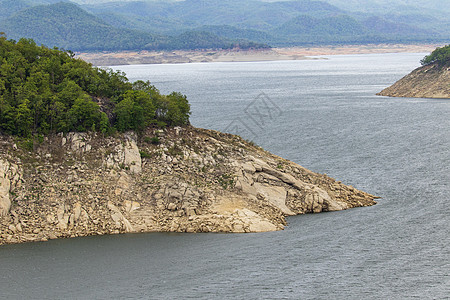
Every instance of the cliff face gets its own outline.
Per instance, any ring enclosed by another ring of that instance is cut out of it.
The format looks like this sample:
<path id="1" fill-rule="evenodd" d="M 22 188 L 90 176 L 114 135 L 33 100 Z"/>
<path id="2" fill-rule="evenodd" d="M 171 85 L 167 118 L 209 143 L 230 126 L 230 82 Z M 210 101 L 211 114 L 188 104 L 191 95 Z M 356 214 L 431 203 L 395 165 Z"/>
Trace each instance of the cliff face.
<path id="1" fill-rule="evenodd" d="M 133 133 L 104 138 L 97 134 L 75 133 L 47 137 L 30 152 L 30 145 L 6 136 L 0 137 L 0 244 L 33 241 L 43 241 L 56 238 L 131 232 L 170 231 L 175 232 L 255 232 L 281 230 L 286 225 L 285 216 L 326 211 L 333 211 L 374 204 L 374 196 L 342 184 L 327 176 L 314 173 L 296 164 L 271 154 L 235 136 L 214 131 L 188 127 L 163 130 L 150 130 L 139 136 Z"/>
<path id="2" fill-rule="evenodd" d="M 431 64 L 418 68 L 389 87 L 377 94 L 378 95 L 396 97 L 406 97 L 429 98 L 450 98 L 450 63 L 445 66 L 440 66 L 437 64 Z"/>

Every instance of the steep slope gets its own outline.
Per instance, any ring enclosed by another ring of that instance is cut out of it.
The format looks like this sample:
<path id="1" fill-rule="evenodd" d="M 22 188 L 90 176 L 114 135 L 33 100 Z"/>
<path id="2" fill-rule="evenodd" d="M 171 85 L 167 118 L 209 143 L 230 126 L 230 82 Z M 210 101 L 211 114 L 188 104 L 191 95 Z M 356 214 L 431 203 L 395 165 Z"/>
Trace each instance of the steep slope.
<path id="1" fill-rule="evenodd" d="M 35 6 L 22 10 L 0 22 L 0 29 L 6 33 L 8 38 L 19 39 L 23 37 L 32 38 L 39 44 L 44 44 L 50 47 L 54 46 L 75 51 L 134 50 L 160 50 L 183 49 L 212 48 L 229 48 L 239 44 L 241 48 L 252 47 L 260 47 L 264 45 L 250 44 L 246 41 L 222 37 L 210 32 L 189 31 L 178 35 L 170 36 L 155 34 L 124 28 L 117 28 L 88 13 L 75 4 L 62 2 L 56 4 Z"/>
<path id="2" fill-rule="evenodd" d="M 405 37 L 414 35 L 426 37 L 427 35 L 431 35 L 432 33 L 430 30 L 422 29 L 405 23 L 388 21 L 387 19 L 375 16 L 366 19 L 361 22 L 367 29 L 376 34 L 385 34 L 401 36 Z"/>
<path id="3" fill-rule="evenodd" d="M 178 232 L 254 232 L 281 230 L 286 224 L 285 216 L 326 211 L 334 211 L 375 204 L 373 196 L 345 185 L 327 176 L 312 172 L 296 164 L 269 153 L 233 135 L 189 127 L 176 127 L 167 130 L 149 129 L 138 136 L 131 133 L 104 138 L 100 134 L 74 133 L 49 136 L 30 149 L 21 142 L 6 136 L 0 138 L 0 244 L 47 240 L 55 238 L 133 232 L 167 231 Z"/>
<path id="4" fill-rule="evenodd" d="M 3 19 L 9 17 L 18 12 L 24 9 L 34 6 L 45 4 L 52 4 L 64 1 L 69 3 L 69 0 L 0 0 L 0 19 Z"/>
<path id="5" fill-rule="evenodd" d="M 100 16 L 105 16 L 107 21 L 119 23 L 122 18 L 128 26 L 137 26 L 140 30 L 145 28 L 149 31 L 160 31 L 165 32 L 169 29 L 176 31 L 191 29 L 206 25 L 227 25 L 245 29 L 267 30 L 280 25 L 290 19 L 300 14 L 306 14 L 315 16 L 341 12 L 341 10 L 324 2 L 307 0 L 297 1 L 284 1 L 273 3 L 269 3 L 256 0 L 243 1 L 231 0 L 226 1 L 212 0 L 188 0 L 172 2 L 151 1 L 117 2 L 82 6 L 89 11 Z"/>
<path id="6" fill-rule="evenodd" d="M 443 66 L 436 63 L 430 65 L 426 65 L 416 69 L 398 81 L 396 83 L 377 94 L 382 96 L 401 97 L 433 98 L 450 98 L 450 64 Z"/>
<path id="7" fill-rule="evenodd" d="M 210 28 L 217 35 L 232 39 L 236 39 L 244 35 L 246 39 L 255 35 L 249 32 L 244 34 L 243 30 L 255 30 L 265 34 L 258 34 L 251 40 L 275 46 L 297 45 L 306 43 L 310 44 L 339 43 L 365 43 L 429 41 L 445 39 L 445 29 L 450 27 L 445 14 L 441 15 L 437 12 L 417 8 L 412 5 L 403 7 L 395 6 L 396 10 L 387 10 L 374 12 L 349 12 L 323 1 L 300 0 L 296 1 L 264 1 L 252 0 L 243 2 L 235 0 L 223 1 L 185 0 L 187 1 L 145 1 L 113 2 L 101 4 L 85 5 L 84 8 L 97 15 L 109 24 L 124 28 L 132 28 L 154 33 L 172 34 L 205 27 Z M 232 30 L 223 26 L 230 26 L 236 29 Z M 216 29 L 223 27 L 223 32 Z"/>
<path id="8" fill-rule="evenodd" d="M 368 1 L 354 0 L 325 0 L 325 1 L 342 9 L 358 15 L 362 14 L 367 16 L 381 18 L 392 22 L 394 27 L 408 25 L 406 26 L 416 27 L 419 31 L 411 31 L 408 37 L 412 40 L 416 38 L 426 41 L 427 37 L 422 35 L 420 31 L 427 30 L 433 32 L 428 34 L 428 38 L 433 37 L 439 37 L 442 39 L 446 39 L 446 34 L 450 29 L 450 23 L 448 20 L 448 13 L 450 13 L 450 7 L 447 0 L 426 0 L 422 1 L 410 0 L 372 0 Z M 399 30 L 399 28 L 393 30 Z"/>
<path id="9" fill-rule="evenodd" d="M 56 46 L 76 51 L 155 50 L 227 48 L 239 44 L 241 48 L 260 47 L 264 44 L 272 46 L 286 46 L 310 44 L 377 43 L 437 42 L 448 38 L 445 34 L 450 28 L 450 23 L 445 12 L 415 6 L 411 3 L 401 6 L 393 4 L 394 9 L 377 10 L 377 12 L 349 12 L 323 1 L 300 0 L 292 1 L 268 1 L 256 0 L 240 1 L 236 0 L 132 1 L 77 1 L 85 4 L 81 6 L 68 2 L 54 4 L 55 0 L 0 0 L 0 30 L 5 32 L 9 38 L 17 39 L 27 37 L 49 46 Z"/>
<path id="10" fill-rule="evenodd" d="M 96 17 L 87 13 L 76 5 L 69 3 L 59 3 L 52 5 L 45 5 L 32 7 L 21 11 L 7 19 L 3 21 L 0 25 L 3 31 L 7 33 L 8 38 L 18 39 L 22 37 L 33 38 L 37 43 L 47 45 L 51 47 L 56 46 L 76 51 L 81 50 L 135 49 L 143 48 L 146 45 L 155 41 L 155 37 L 150 34 L 124 29 L 117 29 L 105 23 Z"/>
<path id="11" fill-rule="evenodd" d="M 273 40 L 275 38 L 268 33 L 263 31 L 248 29 L 242 29 L 237 27 L 226 25 L 208 25 L 210 26 L 205 25 L 205 26 L 200 27 L 196 30 L 213 33 L 218 36 L 221 36 L 230 39 L 243 39 L 252 41 L 257 42 L 264 43 L 269 40 Z"/>
<path id="12" fill-rule="evenodd" d="M 400 97 L 410 97 L 433 98 L 450 98 L 450 45 L 436 48 L 431 54 L 424 57 L 421 61 L 422 67 L 418 68 L 403 78 L 398 81 L 393 85 L 385 89 L 377 95 Z"/>
<path id="13" fill-rule="evenodd" d="M 383 12 L 392 11 L 400 7 L 404 9 L 408 8 L 412 10 L 428 10 L 445 11 L 450 12 L 450 8 L 447 0 L 423 0 L 419 1 L 413 0 L 372 0 L 368 1 L 354 0 L 323 0 L 329 3 L 343 9 L 355 11 L 381 11 Z"/>
<path id="14" fill-rule="evenodd" d="M 328 16 L 330 17 L 317 18 L 305 15 L 302 15 L 290 20 L 278 28 L 276 32 L 284 34 L 307 35 L 320 35 L 351 36 L 364 34 L 366 30 L 358 21 L 346 15 Z"/>

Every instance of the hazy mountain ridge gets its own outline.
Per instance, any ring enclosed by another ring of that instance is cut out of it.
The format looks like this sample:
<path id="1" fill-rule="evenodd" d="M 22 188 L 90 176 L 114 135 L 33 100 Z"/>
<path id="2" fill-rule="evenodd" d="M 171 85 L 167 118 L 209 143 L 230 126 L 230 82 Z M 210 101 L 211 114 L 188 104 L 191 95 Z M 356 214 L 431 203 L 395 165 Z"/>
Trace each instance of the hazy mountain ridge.
<path id="1" fill-rule="evenodd" d="M 235 44 L 239 44 L 244 48 L 248 45 L 260 47 L 260 45 L 224 38 L 208 32 L 194 31 L 187 31 L 175 36 L 168 36 L 131 29 L 114 27 L 97 17 L 88 13 L 77 5 L 69 2 L 60 2 L 50 5 L 28 6 L 0 22 L 1 31 L 5 32 L 8 38 L 19 39 L 23 37 L 32 38 L 39 44 L 44 44 L 50 47 L 55 46 L 76 51 L 127 50 L 134 49 L 157 50 L 211 48 L 231 48 Z"/>
<path id="2" fill-rule="evenodd" d="M 371 12 L 384 12 L 391 11 L 395 8 L 405 8 L 411 10 L 426 10 L 445 11 L 450 12 L 450 7 L 447 0 L 423 0 L 419 1 L 415 0 L 362 0 L 323 0 L 331 4 L 346 10 L 354 11 Z"/>
<path id="3" fill-rule="evenodd" d="M 31 6 L 25 1 L 21 0 L 0 0 L 0 20 L 8 17 L 20 11 L 29 7 Z"/>
<path id="4" fill-rule="evenodd" d="M 59 3 L 52 5 L 46 5 L 30 7 L 19 12 L 1 22 L 2 31 L 6 32 L 8 38 L 30 37 L 41 43 L 51 47 L 55 45 L 63 48 L 76 50 L 81 49 L 93 50 L 108 49 L 116 49 L 127 48 L 129 42 L 138 47 L 143 47 L 150 42 L 154 41 L 154 37 L 147 33 L 140 33 L 132 30 L 118 29 L 115 28 L 96 17 L 87 13 L 76 5 L 69 3 Z M 122 41 L 117 41 L 116 36 L 120 36 Z"/>
<path id="5" fill-rule="evenodd" d="M 250 34 L 244 34 L 245 37 L 274 46 L 309 43 L 310 44 L 350 42 L 362 43 L 371 42 L 402 42 L 440 40 L 444 37 L 437 32 L 449 27 L 444 22 L 429 15 L 427 11 L 412 7 L 406 10 L 398 10 L 393 14 L 390 10 L 390 15 L 386 15 L 387 11 L 380 14 L 360 13 L 346 11 L 329 1 L 276 1 L 264 2 L 256 0 L 251 0 L 244 3 L 235 0 L 219 1 L 185 0 L 187 1 L 169 1 L 111 2 L 104 4 L 85 5 L 83 7 L 102 18 L 108 23 L 125 28 L 129 27 L 150 32 L 178 32 L 186 30 L 202 28 L 218 35 L 222 35 L 215 26 L 228 26 L 222 36 L 230 37 L 230 32 L 235 31 L 238 36 L 243 34 L 242 30 L 256 30 L 260 32 L 257 36 Z M 150 18 L 144 16 L 158 16 Z"/>
<path id="6" fill-rule="evenodd" d="M 334 0 L 320 1 L 301 0 L 293 1 L 273 1 L 265 2 L 258 0 L 241 1 L 233 0 L 224 1 L 212 0 L 158 1 L 78 1 L 53 4 L 57 0 L 0 0 L 0 31 L 6 32 L 8 38 L 18 39 L 22 37 L 34 38 L 38 43 L 77 50 L 97 51 L 102 50 L 135 50 L 229 48 L 239 43 L 241 48 L 260 47 L 264 44 L 272 46 L 316 45 L 321 44 L 346 44 L 432 42 L 441 42 L 449 38 L 442 33 L 450 31 L 450 22 L 435 16 L 433 8 L 420 10 L 417 6 L 408 6 L 404 10 L 388 11 L 387 7 L 406 4 L 398 1 L 389 6 L 382 6 L 383 0 L 372 1 L 382 13 L 355 12 L 357 5 L 349 6 Z M 351 7 L 348 12 L 343 7 Z"/>

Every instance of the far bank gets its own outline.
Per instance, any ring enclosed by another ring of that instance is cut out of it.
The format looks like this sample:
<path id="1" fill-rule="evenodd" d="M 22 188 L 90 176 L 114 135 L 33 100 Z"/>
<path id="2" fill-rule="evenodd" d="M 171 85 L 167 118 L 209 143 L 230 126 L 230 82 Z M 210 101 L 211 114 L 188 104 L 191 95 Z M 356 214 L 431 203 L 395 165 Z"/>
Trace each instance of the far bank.
<path id="1" fill-rule="evenodd" d="M 439 45 L 433 44 L 420 44 L 416 45 L 398 44 L 371 44 L 367 45 L 322 46 L 308 47 L 299 47 L 245 50 L 236 49 L 230 50 L 198 50 L 188 51 L 184 50 L 164 51 L 131 51 L 109 52 L 86 52 L 76 53 L 76 57 L 80 58 L 97 66 L 125 65 L 142 64 L 161 64 L 184 63 L 215 62 L 241 62 L 264 61 L 295 60 L 311 59 L 311 56 L 330 55 L 368 54 L 377 53 L 427 53 L 432 51 Z"/>

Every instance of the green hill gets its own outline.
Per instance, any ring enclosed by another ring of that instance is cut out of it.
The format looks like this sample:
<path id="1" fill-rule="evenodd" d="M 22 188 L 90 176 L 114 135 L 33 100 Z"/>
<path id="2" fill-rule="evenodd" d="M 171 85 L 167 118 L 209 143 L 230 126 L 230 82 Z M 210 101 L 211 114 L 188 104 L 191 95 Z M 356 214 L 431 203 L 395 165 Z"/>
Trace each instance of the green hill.
<path id="1" fill-rule="evenodd" d="M 30 7 L 30 6 L 26 1 L 22 0 L 0 0 L 0 20 L 8 17 L 26 8 Z"/>
<path id="2" fill-rule="evenodd" d="M 383 12 L 383 13 L 395 11 L 396 9 L 401 8 L 404 10 L 415 11 L 432 11 L 450 12 L 450 8 L 449 4 L 447 0 L 419 0 L 421 1 L 413 0 L 372 0 L 368 1 L 354 0 L 323 0 L 331 4 L 339 7 L 343 9 L 352 11 L 377 12 Z"/>
<path id="3" fill-rule="evenodd" d="M 69 2 L 69 0 L 0 0 L 0 19 L 3 19 L 8 17 L 26 8 L 39 5 L 48 4 L 54 4 L 60 2 Z"/>
<path id="4" fill-rule="evenodd" d="M 301 0 L 290 1 L 234 0 L 200 0 L 166 1 L 155 0 L 139 1 L 78 1 L 89 4 L 79 6 L 68 1 L 49 5 L 36 5 L 44 3 L 52 3 L 58 0 L 0 0 L 0 31 L 4 31 L 9 38 L 18 39 L 22 37 L 33 38 L 36 42 L 78 51 L 153 50 L 229 48 L 239 44 L 239 48 L 315 44 L 367 43 L 438 42 L 447 41 L 450 24 L 444 10 L 438 11 L 431 6 L 427 8 L 422 5 L 404 4 L 394 0 L 391 4 L 383 0 L 373 0 L 377 7 L 372 14 L 368 8 L 361 12 L 354 11 L 358 7 L 355 1 L 350 0 L 344 5 L 342 1 L 325 0 L 321 1 Z M 352 11 L 345 11 L 342 7 L 351 7 Z M 396 7 L 389 11 L 387 7 Z"/>
<path id="5" fill-rule="evenodd" d="M 243 47 L 250 45 L 258 47 L 263 45 L 250 44 L 245 41 L 239 41 L 218 36 L 212 33 L 189 32 L 173 36 L 167 36 L 160 34 L 153 34 L 136 30 L 123 28 L 116 28 L 97 17 L 88 13 L 75 4 L 61 2 L 53 5 L 43 5 L 30 7 L 20 11 L 0 22 L 0 28 L 7 34 L 8 38 L 19 39 L 23 37 L 32 38 L 39 44 L 58 47 L 75 51 L 131 50 L 180 49 L 213 48 L 229 48 L 239 44 Z"/>
<path id="6" fill-rule="evenodd" d="M 46 5 L 31 7 L 17 13 L 0 23 L 2 30 L 7 33 L 8 38 L 18 39 L 22 37 L 27 37 L 32 38 L 39 44 L 44 44 L 50 46 L 55 46 L 76 51 L 79 50 L 111 50 L 142 49 L 148 44 L 154 42 L 156 37 L 148 33 L 143 33 L 131 30 L 115 28 L 96 17 L 89 14 L 75 4 L 61 2 L 53 5 Z"/>
<path id="7" fill-rule="evenodd" d="M 96 68 L 82 60 L 73 58 L 72 53 L 35 45 L 34 40 L 22 39 L 17 43 L 0 35 L 0 59 L 1 63 L 0 74 L 0 132 L 29 138 L 31 135 L 73 131 L 99 131 L 105 133 L 113 131 L 140 130 L 152 124 L 183 125 L 189 123 L 190 107 L 185 96 L 175 92 L 168 95 L 161 95 L 157 89 L 148 82 L 138 81 L 131 84 L 123 73 Z"/>
<path id="8" fill-rule="evenodd" d="M 425 37 L 433 34 L 434 33 L 430 30 L 419 28 L 415 26 L 412 26 L 402 22 L 395 22 L 389 21 L 383 18 L 374 16 L 375 17 L 370 17 L 362 21 L 362 24 L 369 30 L 374 33 L 391 35 L 404 36 L 421 36 Z"/>
<path id="9" fill-rule="evenodd" d="M 131 28 L 142 29 L 153 32 L 177 32 L 204 26 L 212 26 L 223 25 L 232 26 L 243 29 L 267 30 L 279 26 L 288 20 L 301 14 L 310 14 L 315 16 L 332 13 L 340 13 L 341 10 L 324 2 L 307 0 L 270 3 L 254 0 L 243 1 L 233 0 L 222 1 L 216 0 L 188 0 L 175 2 L 147 1 L 125 2 L 114 2 L 102 4 L 97 4 L 82 6 L 89 11 L 101 17 L 106 21 L 116 25 L 121 23 Z"/>
<path id="10" fill-rule="evenodd" d="M 206 25 L 198 28 L 197 30 L 205 32 L 209 32 L 214 34 L 220 36 L 230 39 L 240 39 L 253 41 L 263 43 L 276 39 L 273 35 L 263 31 L 250 29 L 243 29 L 232 26 L 226 25 Z"/>
<path id="11" fill-rule="evenodd" d="M 182 1 L 132 1 L 85 5 L 84 8 L 103 19 L 107 23 L 124 28 L 131 28 L 153 33 L 168 34 L 178 34 L 187 30 L 198 30 L 210 32 L 220 36 L 232 39 L 243 38 L 274 46 L 329 43 L 411 42 L 418 42 L 441 41 L 446 39 L 444 28 L 450 28 L 450 24 L 443 24 L 441 20 L 429 16 L 427 10 L 421 10 L 414 6 L 391 11 L 385 11 L 379 15 L 368 12 L 350 12 L 341 9 L 346 6 L 337 7 L 325 1 L 312 1 L 306 0 L 265 2 L 258 0 L 241 1 L 233 0 L 224 1 L 214 0 L 186 0 Z"/>
<path id="12" fill-rule="evenodd" d="M 344 36 L 351 36 L 365 34 L 368 31 L 358 21 L 346 15 L 328 16 L 330 17 L 317 18 L 305 15 L 302 15 L 290 20 L 278 28 L 277 28 L 276 32 L 283 34 L 306 35 L 326 35 L 331 36 L 335 35 Z"/>

